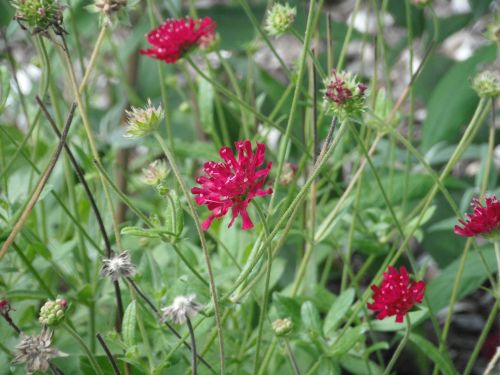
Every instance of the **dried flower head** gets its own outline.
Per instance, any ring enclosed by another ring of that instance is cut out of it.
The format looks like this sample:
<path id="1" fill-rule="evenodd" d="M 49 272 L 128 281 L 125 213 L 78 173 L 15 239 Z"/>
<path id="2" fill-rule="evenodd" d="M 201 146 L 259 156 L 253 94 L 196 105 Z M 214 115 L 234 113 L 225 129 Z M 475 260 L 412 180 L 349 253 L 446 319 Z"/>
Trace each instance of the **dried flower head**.
<path id="1" fill-rule="evenodd" d="M 383 279 L 379 287 L 372 285 L 371 288 L 373 291 L 373 303 L 368 303 L 368 308 L 378 313 L 377 319 L 381 320 L 389 316 L 396 316 L 396 322 L 401 323 L 409 310 L 417 303 L 421 303 L 424 295 L 425 285 L 424 281 L 415 281 L 410 283 L 410 279 L 405 266 L 401 267 L 399 272 L 393 267 L 389 265 L 388 271 L 384 273 Z"/>
<path id="2" fill-rule="evenodd" d="M 15 357 L 13 362 L 16 364 L 25 364 L 26 368 L 26 374 L 31 374 L 37 371 L 47 372 L 50 366 L 49 360 L 56 357 L 66 356 L 66 354 L 51 346 L 52 344 L 52 338 L 53 332 L 44 328 L 40 334 L 41 335 L 33 336 L 27 336 L 21 333 L 21 340 L 15 349 Z"/>
<path id="3" fill-rule="evenodd" d="M 500 94 L 500 75 L 498 71 L 483 71 L 476 76 L 473 81 L 472 87 L 477 93 L 481 97 L 495 97 Z"/>
<path id="4" fill-rule="evenodd" d="M 348 72 L 338 72 L 333 68 L 331 76 L 325 80 L 324 100 L 329 110 L 337 117 L 342 118 L 359 115 L 364 110 L 365 102 L 365 93 L 368 86 L 358 82 L 356 76 Z"/>
<path id="5" fill-rule="evenodd" d="M 94 4 L 97 9 L 104 14 L 109 17 L 112 13 L 115 13 L 119 11 L 127 6 L 127 0 L 95 0 Z"/>
<path id="6" fill-rule="evenodd" d="M 187 318 L 191 319 L 196 316 L 202 307 L 196 300 L 196 296 L 195 294 L 187 296 L 177 296 L 171 305 L 166 307 L 162 309 L 162 316 L 164 320 L 168 320 L 172 321 L 177 324 L 184 324 Z"/>
<path id="7" fill-rule="evenodd" d="M 244 230 L 253 228 L 253 224 L 247 212 L 248 205 L 252 199 L 258 196 L 264 196 L 272 193 L 272 189 L 262 190 L 263 186 L 272 166 L 270 161 L 264 169 L 256 170 L 265 164 L 265 145 L 257 143 L 257 150 L 253 153 L 251 142 L 248 140 L 235 142 L 238 161 L 230 147 L 222 147 L 218 153 L 225 162 L 218 162 L 210 161 L 205 163 L 203 168 L 205 175 L 199 177 L 195 180 L 202 187 L 193 187 L 191 192 L 196 195 L 195 200 L 198 205 L 206 205 L 211 212 L 210 216 L 202 225 L 203 229 L 207 230 L 215 218 L 220 218 L 226 214 L 231 207 L 232 210 L 232 221 L 228 224 L 230 228 L 239 214 L 242 218 Z"/>
<path id="8" fill-rule="evenodd" d="M 265 30 L 271 35 L 280 35 L 286 32 L 290 29 L 292 25 L 295 20 L 296 14 L 296 8 L 292 7 L 287 4 L 283 4 L 275 3 L 272 8 L 268 10 L 266 17 L 265 24 Z"/>
<path id="9" fill-rule="evenodd" d="M 124 136 L 130 138 L 138 138 L 146 136 L 157 129 L 161 120 L 163 119 L 165 115 L 161 105 L 155 108 L 152 104 L 149 98 L 148 103 L 146 107 L 144 108 L 131 107 L 132 110 L 126 111 L 127 117 L 127 127 Z"/>
<path id="10" fill-rule="evenodd" d="M 44 325 L 51 326 L 59 324 L 64 318 L 64 314 L 67 307 L 67 301 L 63 299 L 58 299 L 54 301 L 49 300 L 43 305 L 40 311 L 39 318 L 40 323 Z"/>
<path id="11" fill-rule="evenodd" d="M 297 165 L 292 163 L 286 162 L 288 163 L 284 163 L 281 175 L 279 180 L 280 184 L 285 186 L 290 185 L 293 181 L 297 173 L 297 169 L 298 169 Z"/>
<path id="12" fill-rule="evenodd" d="M 125 251 L 120 254 L 107 259 L 103 259 L 103 262 L 101 270 L 101 277 L 109 277 L 113 282 L 118 281 L 122 277 L 126 278 L 134 276 L 136 269 L 132 262 L 129 254 Z"/>
<path id="13" fill-rule="evenodd" d="M 33 34 L 43 33 L 52 28 L 57 34 L 63 34 L 65 32 L 62 26 L 63 16 L 62 8 L 61 7 L 57 0 L 13 0 L 12 3 L 16 11 L 14 19 L 18 21 L 22 28 L 30 30 Z"/>
<path id="14" fill-rule="evenodd" d="M 272 328 L 276 335 L 279 336 L 284 336 L 288 334 L 292 331 L 293 327 L 293 324 L 291 320 L 287 318 L 283 318 L 285 319 L 279 319 L 275 320 L 272 324 Z"/>
<path id="15" fill-rule="evenodd" d="M 474 212 L 466 215 L 468 216 L 467 220 L 459 220 L 459 222 L 462 226 L 457 225 L 453 228 L 455 233 L 461 236 L 469 237 L 482 236 L 492 240 L 500 238 L 500 201 L 494 195 L 484 198 L 484 206 L 479 199 L 475 198 L 471 203 Z"/>
<path id="16" fill-rule="evenodd" d="M 151 31 L 147 36 L 147 41 L 154 47 L 149 49 L 141 49 L 140 53 L 147 56 L 170 63 L 175 63 L 193 48 L 201 45 L 205 45 L 213 36 L 216 25 L 209 16 L 201 19 L 194 19 L 187 17 L 182 19 L 169 19 L 157 28 Z"/>
<path id="17" fill-rule="evenodd" d="M 167 177 L 168 173 L 167 165 L 165 161 L 160 159 L 157 159 L 149 164 L 147 167 L 142 170 L 143 174 L 143 180 L 147 185 L 156 186 L 160 183 Z"/>

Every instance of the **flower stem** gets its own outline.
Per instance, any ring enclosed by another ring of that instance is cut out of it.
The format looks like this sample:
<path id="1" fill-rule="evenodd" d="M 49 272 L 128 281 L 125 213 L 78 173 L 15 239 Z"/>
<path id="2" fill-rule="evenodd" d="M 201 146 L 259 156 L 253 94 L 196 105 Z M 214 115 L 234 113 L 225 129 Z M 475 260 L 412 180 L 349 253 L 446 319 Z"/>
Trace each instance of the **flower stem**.
<path id="1" fill-rule="evenodd" d="M 197 353 L 195 336 L 192 324 L 190 319 L 186 314 L 186 322 L 189 332 L 191 340 L 191 348 L 192 356 L 191 363 L 192 371 L 192 375 L 196 375 L 197 373 Z"/>
<path id="2" fill-rule="evenodd" d="M 104 375 L 104 373 L 102 369 L 99 365 L 93 353 L 90 351 L 85 342 L 82 338 L 68 323 L 64 323 L 62 326 L 79 344 L 85 352 L 87 356 L 89 359 L 91 365 L 96 373 L 100 375 Z"/>
<path id="3" fill-rule="evenodd" d="M 291 347 L 288 339 L 286 338 L 284 338 L 285 345 L 288 357 L 290 361 L 295 374 L 296 375 L 301 375 L 300 369 L 297 362 L 296 358 Z"/>
<path id="4" fill-rule="evenodd" d="M 225 375 L 224 344 L 222 326 L 220 318 L 220 309 L 217 297 L 217 292 L 208 248 L 198 215 L 195 208 L 188 190 L 178 168 L 175 158 L 167 145 L 156 131 L 154 134 L 156 139 L 162 148 L 183 193 L 187 201 L 189 209 L 193 218 L 198 234 L 205 259 L 209 281 L 211 295 L 214 308 L 214 312 L 216 324 L 218 331 L 220 357 L 221 375 Z"/>
<path id="5" fill-rule="evenodd" d="M 109 348 L 105 342 L 101 334 L 97 333 L 96 335 L 97 339 L 101 345 L 107 356 L 115 374 L 116 375 L 121 375 L 121 373 L 117 364 Z"/>
<path id="6" fill-rule="evenodd" d="M 411 329 L 411 325 L 409 315 L 408 313 L 405 317 L 405 318 L 407 325 L 405 333 L 390 361 L 383 374 L 384 375 L 388 375 L 390 374 L 392 369 L 396 363 L 399 357 L 409 338 Z"/>

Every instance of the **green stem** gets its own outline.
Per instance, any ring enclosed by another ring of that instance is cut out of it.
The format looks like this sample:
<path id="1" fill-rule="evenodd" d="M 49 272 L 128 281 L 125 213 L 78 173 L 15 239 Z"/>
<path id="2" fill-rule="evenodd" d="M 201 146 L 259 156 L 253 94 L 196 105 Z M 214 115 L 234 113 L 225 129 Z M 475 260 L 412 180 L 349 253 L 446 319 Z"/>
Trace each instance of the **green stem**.
<path id="1" fill-rule="evenodd" d="M 224 344 L 222 326 L 220 318 L 220 309 L 217 297 L 217 292 L 208 248 L 198 215 L 194 206 L 192 198 L 180 173 L 174 156 L 159 134 L 158 133 L 154 133 L 156 139 L 163 150 L 182 191 L 187 201 L 188 205 L 190 211 L 196 227 L 205 259 L 209 280 L 211 296 L 214 309 L 215 319 L 218 331 L 220 357 L 221 375 L 225 375 Z"/>
<path id="2" fill-rule="evenodd" d="M 388 375 L 390 374 L 392 369 L 396 363 L 409 338 L 411 329 L 411 325 L 409 315 L 408 313 L 405 317 L 405 318 L 407 325 L 405 333 L 390 361 L 383 374 L 384 375 Z"/>
<path id="3" fill-rule="evenodd" d="M 85 342 L 82 338 L 69 324 L 65 323 L 62 326 L 78 343 L 84 351 L 89 359 L 91 365 L 96 373 L 100 375 L 104 375 L 104 373 L 102 369 L 99 365 L 94 355 L 87 346 Z"/>
<path id="4" fill-rule="evenodd" d="M 287 353 L 289 359 L 295 374 L 296 375 L 301 375 L 300 369 L 298 365 L 297 360 L 294 354 L 289 342 L 287 338 L 284 338 L 285 345 Z"/>

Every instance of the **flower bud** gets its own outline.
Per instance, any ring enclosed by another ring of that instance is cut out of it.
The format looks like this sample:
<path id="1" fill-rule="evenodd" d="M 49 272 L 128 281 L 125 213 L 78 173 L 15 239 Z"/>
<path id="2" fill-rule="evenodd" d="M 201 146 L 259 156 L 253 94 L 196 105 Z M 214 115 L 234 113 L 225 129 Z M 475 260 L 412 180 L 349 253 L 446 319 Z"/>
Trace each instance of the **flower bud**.
<path id="1" fill-rule="evenodd" d="M 168 173 L 166 162 L 164 160 L 158 159 L 149 164 L 146 168 L 143 169 L 143 181 L 148 185 L 155 186 L 159 184 L 167 177 Z"/>
<path id="2" fill-rule="evenodd" d="M 486 26 L 486 28 L 485 37 L 491 41 L 495 43 L 500 44 L 500 13 L 495 16 L 495 17 L 493 21 Z"/>
<path id="3" fill-rule="evenodd" d="M 2 300 L 0 300 L 0 315 L 4 315 L 9 313 L 11 309 L 11 306 L 9 301 L 4 299 Z"/>
<path id="4" fill-rule="evenodd" d="M 152 106 L 150 99 L 148 99 L 148 105 L 144 108 L 131 107 L 131 111 L 126 111 L 128 118 L 128 125 L 124 136 L 128 138 L 140 138 L 149 134 L 157 129 L 161 120 L 163 119 L 165 115 L 163 110 L 160 105 L 156 108 Z"/>
<path id="5" fill-rule="evenodd" d="M 283 164 L 283 168 L 280 176 L 279 183 L 284 186 L 286 186 L 292 183 L 296 175 L 297 171 L 297 165 L 292 163 L 287 163 Z"/>
<path id="6" fill-rule="evenodd" d="M 16 10 L 15 18 L 23 28 L 28 29 L 34 34 L 36 34 L 48 31 L 48 29 L 53 28 L 56 33 L 59 34 L 65 33 L 62 27 L 62 9 L 57 0 L 16 0 L 11 2 Z"/>
<path id="7" fill-rule="evenodd" d="M 56 325 L 61 322 L 64 318 L 64 313 L 67 307 L 67 301 L 63 299 L 58 299 L 54 301 L 49 300 L 45 303 L 40 310 L 39 319 L 40 323 L 47 326 L 52 326 Z"/>
<path id="8" fill-rule="evenodd" d="M 476 76 L 473 81 L 472 87 L 477 93 L 481 97 L 495 97 L 500 94 L 500 79 L 499 75 L 497 71 L 483 71 Z"/>
<path id="9" fill-rule="evenodd" d="M 285 336 L 289 334 L 292 330 L 293 328 L 293 324 L 291 320 L 287 318 L 283 319 L 279 319 L 275 320 L 272 324 L 272 328 L 274 332 L 277 336 Z"/>
<path id="10" fill-rule="evenodd" d="M 271 35 L 280 35 L 288 31 L 292 25 L 295 19 L 296 15 L 296 7 L 291 7 L 287 4 L 283 4 L 275 3 L 272 7 L 267 13 L 265 29 Z"/>
<path id="11" fill-rule="evenodd" d="M 365 95 L 367 86 L 358 82 L 356 76 L 351 74 L 350 72 L 338 72 L 333 68 L 331 76 L 325 80 L 325 84 L 324 99 L 329 111 L 341 119 L 347 117 L 359 115 L 364 110 L 365 102 Z"/>

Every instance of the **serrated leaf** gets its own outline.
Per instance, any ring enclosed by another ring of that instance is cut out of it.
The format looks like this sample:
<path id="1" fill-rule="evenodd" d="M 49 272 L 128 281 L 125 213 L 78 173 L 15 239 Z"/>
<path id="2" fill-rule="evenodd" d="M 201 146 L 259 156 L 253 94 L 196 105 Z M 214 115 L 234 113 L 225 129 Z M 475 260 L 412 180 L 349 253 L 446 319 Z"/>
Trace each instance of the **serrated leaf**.
<path id="1" fill-rule="evenodd" d="M 412 342 L 430 359 L 438 366 L 445 375 L 454 375 L 457 373 L 453 365 L 450 360 L 445 357 L 433 344 L 424 338 L 416 334 L 411 333 L 409 339 Z"/>
<path id="2" fill-rule="evenodd" d="M 337 327 L 339 323 L 343 320 L 347 312 L 354 301 L 355 293 L 354 289 L 347 289 L 337 298 L 331 307 L 325 319 L 324 327 L 323 328 L 324 332 L 327 336 L 333 332 Z"/>
<path id="3" fill-rule="evenodd" d="M 128 306 L 124 314 L 122 324 L 122 330 L 124 343 L 129 347 L 135 344 L 135 336 L 137 316 L 136 303 L 134 299 Z"/>

